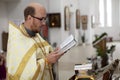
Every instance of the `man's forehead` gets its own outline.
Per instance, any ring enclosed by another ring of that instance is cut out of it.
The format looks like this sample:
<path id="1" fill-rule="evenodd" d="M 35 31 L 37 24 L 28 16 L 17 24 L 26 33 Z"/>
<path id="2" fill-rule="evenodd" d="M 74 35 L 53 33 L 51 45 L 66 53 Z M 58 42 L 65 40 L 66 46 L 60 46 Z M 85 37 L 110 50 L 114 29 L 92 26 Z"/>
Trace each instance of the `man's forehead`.
<path id="1" fill-rule="evenodd" d="M 46 10 L 44 9 L 36 9 L 35 14 L 36 15 L 40 15 L 38 16 L 45 17 L 46 15 Z"/>

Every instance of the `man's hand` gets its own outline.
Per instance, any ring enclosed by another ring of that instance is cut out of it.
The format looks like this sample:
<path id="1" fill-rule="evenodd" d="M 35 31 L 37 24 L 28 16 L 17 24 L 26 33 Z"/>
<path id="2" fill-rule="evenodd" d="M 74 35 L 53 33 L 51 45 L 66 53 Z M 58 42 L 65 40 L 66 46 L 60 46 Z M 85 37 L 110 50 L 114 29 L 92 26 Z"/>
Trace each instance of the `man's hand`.
<path id="1" fill-rule="evenodd" d="M 52 64 L 58 61 L 58 59 L 65 53 L 59 53 L 59 48 L 56 48 L 55 51 L 54 51 L 49 54 L 48 54 L 46 58 L 49 64 Z"/>

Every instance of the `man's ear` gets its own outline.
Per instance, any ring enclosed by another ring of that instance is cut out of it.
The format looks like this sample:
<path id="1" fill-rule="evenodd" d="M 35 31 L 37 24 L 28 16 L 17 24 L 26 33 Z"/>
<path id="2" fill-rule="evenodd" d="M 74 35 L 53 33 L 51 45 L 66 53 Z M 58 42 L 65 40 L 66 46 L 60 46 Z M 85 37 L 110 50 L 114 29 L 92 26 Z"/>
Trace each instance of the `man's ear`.
<path id="1" fill-rule="evenodd" d="M 32 16 L 28 15 L 27 20 L 29 20 L 33 19 Z"/>

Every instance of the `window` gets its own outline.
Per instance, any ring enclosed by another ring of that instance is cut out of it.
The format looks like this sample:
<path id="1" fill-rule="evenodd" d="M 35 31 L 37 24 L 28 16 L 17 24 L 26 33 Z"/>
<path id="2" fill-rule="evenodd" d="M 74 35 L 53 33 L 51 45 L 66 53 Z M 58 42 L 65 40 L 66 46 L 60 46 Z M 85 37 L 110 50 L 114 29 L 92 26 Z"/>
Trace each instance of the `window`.
<path id="1" fill-rule="evenodd" d="M 111 4 L 112 0 L 99 0 L 99 16 L 100 26 L 103 27 L 111 27 L 112 25 L 112 2 Z"/>

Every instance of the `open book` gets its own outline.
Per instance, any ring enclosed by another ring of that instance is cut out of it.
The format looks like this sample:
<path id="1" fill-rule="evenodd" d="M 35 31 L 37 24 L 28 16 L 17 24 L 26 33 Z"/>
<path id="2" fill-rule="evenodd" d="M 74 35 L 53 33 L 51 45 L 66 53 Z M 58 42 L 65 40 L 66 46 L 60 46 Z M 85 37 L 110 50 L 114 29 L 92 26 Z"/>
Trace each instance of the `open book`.
<path id="1" fill-rule="evenodd" d="M 81 64 L 77 64 L 74 66 L 74 70 L 91 70 L 92 68 L 92 63 L 87 63 L 89 64 L 85 64 L 79 65 Z"/>
<path id="2" fill-rule="evenodd" d="M 60 47 L 60 48 L 59 52 L 62 53 L 66 52 L 72 48 L 72 47 L 76 45 L 77 42 L 76 41 L 74 37 L 72 36 L 74 35 L 71 35 L 61 43 L 59 47 Z"/>

